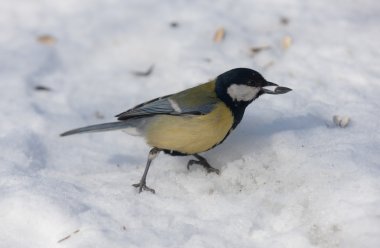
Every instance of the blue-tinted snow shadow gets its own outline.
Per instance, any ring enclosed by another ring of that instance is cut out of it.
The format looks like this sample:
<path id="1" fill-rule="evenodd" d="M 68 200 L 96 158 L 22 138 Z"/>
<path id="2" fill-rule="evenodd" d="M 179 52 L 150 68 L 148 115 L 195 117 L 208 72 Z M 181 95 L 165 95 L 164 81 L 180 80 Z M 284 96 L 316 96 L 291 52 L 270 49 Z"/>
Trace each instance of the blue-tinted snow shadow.
<path id="1" fill-rule="evenodd" d="M 243 125 L 244 131 L 248 130 L 256 136 L 265 136 L 272 135 L 276 133 L 287 131 L 297 131 L 317 128 L 325 125 L 326 120 L 320 117 L 310 114 L 305 115 L 293 117 L 281 118 L 277 119 L 271 123 L 260 123 L 253 128 L 247 125 Z"/>
<path id="2" fill-rule="evenodd" d="M 252 150 L 260 150 L 271 149 L 271 137 L 276 134 L 283 132 L 291 132 L 295 133 L 305 132 L 305 130 L 309 130 L 326 126 L 326 120 L 319 116 L 311 114 L 284 118 L 279 118 L 269 123 L 262 121 L 243 121 L 231 135 L 226 140 L 223 144 L 206 153 L 205 156 L 215 160 L 230 161 L 237 159 L 243 155 L 252 152 Z"/>
<path id="3" fill-rule="evenodd" d="M 26 154 L 29 159 L 30 162 L 28 168 L 29 171 L 34 173 L 43 169 L 46 168 L 47 164 L 47 148 L 44 143 L 41 137 L 32 131 L 25 140 L 26 140 L 25 154 Z"/>

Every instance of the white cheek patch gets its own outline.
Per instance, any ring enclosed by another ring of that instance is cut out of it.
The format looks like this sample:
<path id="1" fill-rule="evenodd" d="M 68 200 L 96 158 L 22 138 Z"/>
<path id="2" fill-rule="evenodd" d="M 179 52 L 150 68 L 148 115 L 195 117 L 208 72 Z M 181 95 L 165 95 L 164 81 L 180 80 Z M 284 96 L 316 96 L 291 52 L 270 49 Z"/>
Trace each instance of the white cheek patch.
<path id="1" fill-rule="evenodd" d="M 235 101 L 250 101 L 254 99 L 257 95 L 260 90 L 260 88 L 246 85 L 242 85 L 232 84 L 227 90 L 228 95 Z"/>

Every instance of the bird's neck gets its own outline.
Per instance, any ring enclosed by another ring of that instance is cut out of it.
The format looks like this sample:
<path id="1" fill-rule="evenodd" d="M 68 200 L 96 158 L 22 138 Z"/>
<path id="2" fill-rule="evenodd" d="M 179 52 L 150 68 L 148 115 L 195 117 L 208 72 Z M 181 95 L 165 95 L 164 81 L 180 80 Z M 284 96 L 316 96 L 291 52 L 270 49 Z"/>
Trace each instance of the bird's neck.
<path id="1" fill-rule="evenodd" d="M 220 88 L 216 87 L 215 90 L 218 97 L 218 98 L 222 100 L 231 111 L 233 115 L 234 119 L 234 122 L 232 128 L 233 130 L 240 123 L 244 115 L 244 114 L 246 107 L 251 103 L 249 102 L 240 101 L 235 101 L 230 97 L 226 91 Z"/>
<path id="2" fill-rule="evenodd" d="M 230 108 L 233 114 L 234 118 L 234 122 L 232 128 L 233 129 L 235 129 L 237 125 L 241 122 L 242 118 L 243 118 L 246 106 L 242 108 Z"/>

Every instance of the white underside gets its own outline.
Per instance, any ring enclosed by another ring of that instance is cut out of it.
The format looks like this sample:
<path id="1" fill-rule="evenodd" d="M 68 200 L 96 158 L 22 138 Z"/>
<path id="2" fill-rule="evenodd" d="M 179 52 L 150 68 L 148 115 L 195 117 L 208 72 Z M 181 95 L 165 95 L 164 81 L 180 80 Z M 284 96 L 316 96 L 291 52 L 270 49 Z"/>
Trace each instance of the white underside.
<path id="1" fill-rule="evenodd" d="M 141 134 L 138 130 L 137 128 L 133 127 L 130 127 L 122 129 L 122 131 L 130 135 L 135 136 L 141 136 Z"/>

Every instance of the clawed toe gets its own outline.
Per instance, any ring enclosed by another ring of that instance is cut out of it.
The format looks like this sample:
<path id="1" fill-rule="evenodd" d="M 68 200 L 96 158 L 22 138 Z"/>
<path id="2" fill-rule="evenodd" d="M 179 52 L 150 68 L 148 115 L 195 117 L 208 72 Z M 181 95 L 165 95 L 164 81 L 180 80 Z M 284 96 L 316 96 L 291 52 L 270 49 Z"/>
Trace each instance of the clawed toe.
<path id="1" fill-rule="evenodd" d="M 187 165 L 187 169 L 190 170 L 190 168 L 193 164 L 197 164 L 202 166 L 206 169 L 207 173 L 209 173 L 213 172 L 217 174 L 218 175 L 220 175 L 220 170 L 212 167 L 207 161 L 206 159 L 201 156 L 197 154 L 194 154 L 194 155 L 198 160 L 189 160 L 188 164 Z"/>
<path id="2" fill-rule="evenodd" d="M 190 170 L 190 167 L 194 164 L 200 164 L 200 161 L 194 160 L 189 160 L 187 165 L 187 169 Z"/>
<path id="3" fill-rule="evenodd" d="M 133 184 L 134 187 L 139 188 L 139 192 L 140 194 L 143 190 L 145 191 L 149 191 L 153 193 L 154 194 L 155 194 L 155 190 L 151 188 L 147 187 L 145 182 L 141 182 L 139 183 Z"/>
<path id="4" fill-rule="evenodd" d="M 220 170 L 212 167 L 207 167 L 206 169 L 207 173 L 212 173 L 213 172 L 217 174 L 218 175 L 220 175 Z"/>

